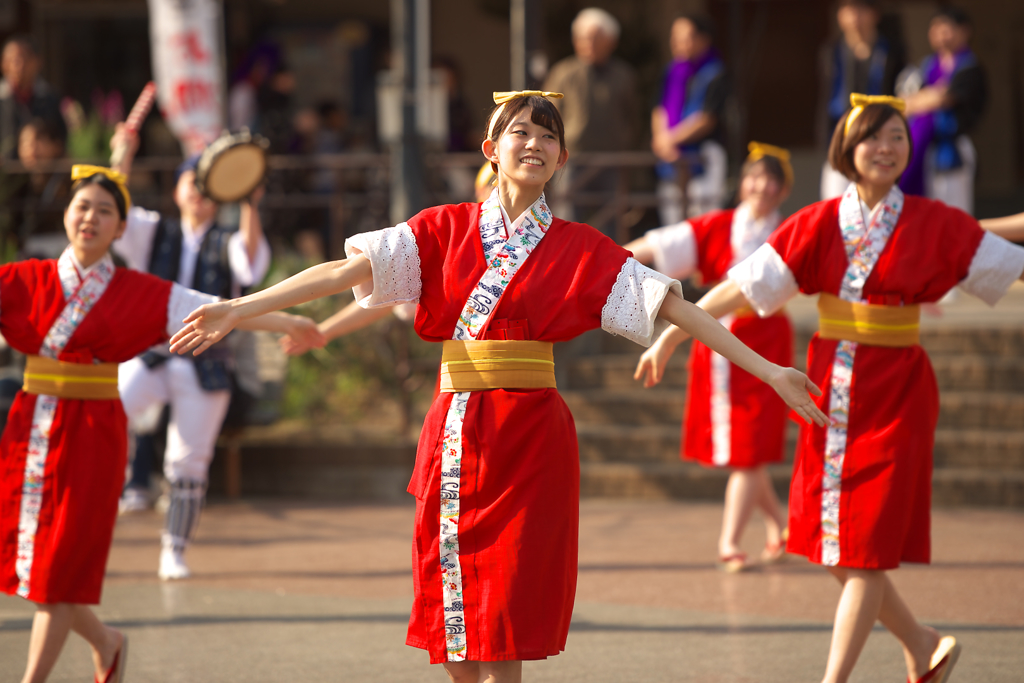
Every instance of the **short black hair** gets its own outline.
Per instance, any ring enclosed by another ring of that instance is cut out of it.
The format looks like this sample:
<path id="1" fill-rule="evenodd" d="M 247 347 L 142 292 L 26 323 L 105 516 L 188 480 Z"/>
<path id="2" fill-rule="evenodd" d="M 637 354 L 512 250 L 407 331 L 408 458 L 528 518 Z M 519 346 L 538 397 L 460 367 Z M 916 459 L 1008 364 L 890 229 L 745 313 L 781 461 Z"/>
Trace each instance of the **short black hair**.
<path id="1" fill-rule="evenodd" d="M 120 187 L 113 181 L 105 175 L 98 173 L 78 180 L 72 185 L 71 192 L 72 201 L 79 191 L 89 185 L 97 185 L 107 191 L 112 196 L 118 211 L 121 220 L 126 220 L 127 210 L 126 201 Z"/>
<path id="2" fill-rule="evenodd" d="M 38 138 L 43 138 L 53 142 L 64 143 L 64 136 L 55 120 L 35 117 L 22 127 L 22 131 L 26 129 L 32 129 Z"/>
<path id="3" fill-rule="evenodd" d="M 715 37 L 716 27 L 714 22 L 709 16 L 695 13 L 693 14 L 683 14 L 678 16 L 676 20 L 685 20 L 690 22 L 694 27 L 697 33 L 705 36 L 713 41 Z"/>
<path id="4" fill-rule="evenodd" d="M 931 21 L 940 20 L 944 20 L 954 24 L 959 27 L 970 27 L 972 24 L 970 17 L 966 11 L 959 7 L 952 5 L 943 5 L 932 16 Z"/>

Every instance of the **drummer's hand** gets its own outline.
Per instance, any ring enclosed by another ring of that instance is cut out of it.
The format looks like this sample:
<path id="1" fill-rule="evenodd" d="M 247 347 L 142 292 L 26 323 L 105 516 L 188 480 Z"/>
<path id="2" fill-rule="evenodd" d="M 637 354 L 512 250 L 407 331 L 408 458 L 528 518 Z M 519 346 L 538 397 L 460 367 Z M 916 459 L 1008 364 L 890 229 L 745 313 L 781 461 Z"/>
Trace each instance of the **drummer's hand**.
<path id="1" fill-rule="evenodd" d="M 126 158 L 132 158 L 137 151 L 140 143 L 138 133 L 129 129 L 123 121 L 116 124 L 114 133 L 110 140 L 110 147 L 111 151 L 116 150 L 119 146 L 124 145 L 127 147 Z"/>
<path id="2" fill-rule="evenodd" d="M 193 355 L 199 355 L 209 347 L 222 339 L 241 321 L 234 311 L 230 302 L 224 301 L 215 303 L 203 305 L 191 313 L 184 319 L 185 326 L 171 338 L 171 351 L 182 355 L 189 351 L 193 351 Z"/>
<path id="3" fill-rule="evenodd" d="M 828 417 L 815 403 L 811 396 L 822 396 L 822 391 L 807 376 L 793 368 L 776 366 L 776 370 L 767 381 L 791 409 L 807 423 L 813 422 L 819 426 L 825 426 L 829 421 Z"/>
<path id="4" fill-rule="evenodd" d="M 321 331 L 317 324 L 311 319 L 300 316 L 293 316 L 289 323 L 287 333 L 280 341 L 282 350 L 289 355 L 301 355 L 314 348 L 322 348 L 327 342 L 326 336 Z"/>
<path id="5" fill-rule="evenodd" d="M 265 184 L 261 184 L 255 188 L 246 200 L 249 205 L 254 208 L 258 207 L 266 192 Z"/>

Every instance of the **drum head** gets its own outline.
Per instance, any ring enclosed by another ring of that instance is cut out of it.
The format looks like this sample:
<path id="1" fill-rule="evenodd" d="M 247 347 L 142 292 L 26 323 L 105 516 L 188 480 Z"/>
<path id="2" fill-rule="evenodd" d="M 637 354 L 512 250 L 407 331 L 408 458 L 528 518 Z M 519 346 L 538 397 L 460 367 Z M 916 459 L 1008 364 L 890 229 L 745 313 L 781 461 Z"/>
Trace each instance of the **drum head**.
<path id="1" fill-rule="evenodd" d="M 203 180 L 203 192 L 216 202 L 234 202 L 239 201 L 250 195 L 263 180 L 266 170 L 266 159 L 264 149 L 256 143 L 246 143 L 235 145 L 223 151 L 214 158 Z"/>

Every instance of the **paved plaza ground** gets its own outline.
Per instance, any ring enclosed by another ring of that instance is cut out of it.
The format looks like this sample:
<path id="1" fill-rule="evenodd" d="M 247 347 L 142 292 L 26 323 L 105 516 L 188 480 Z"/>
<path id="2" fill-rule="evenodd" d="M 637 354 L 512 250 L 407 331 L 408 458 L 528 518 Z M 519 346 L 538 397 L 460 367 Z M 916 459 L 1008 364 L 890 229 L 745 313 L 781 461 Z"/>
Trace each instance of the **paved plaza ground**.
<path id="1" fill-rule="evenodd" d="M 129 634 L 132 641 L 126 680 L 158 683 L 196 681 L 446 681 L 442 668 L 428 666 L 425 653 L 403 645 L 412 591 L 410 563 L 413 506 L 331 506 L 275 500 L 212 504 L 205 513 L 198 541 L 189 554 L 195 577 L 185 582 L 161 583 L 155 578 L 160 520 L 155 512 L 119 519 L 100 615 Z M 672 502 L 585 500 L 582 506 L 579 590 L 566 652 L 547 661 L 526 663 L 523 680 L 535 682 L 691 681 L 705 683 L 818 681 L 823 671 L 838 587 L 823 571 L 797 557 L 779 566 L 728 576 L 715 570 L 713 559 L 721 506 Z M 951 509 L 933 513 L 933 565 L 902 567 L 892 577 L 921 619 L 959 638 L 965 647 L 953 683 L 1021 681 L 1024 655 L 1024 512 Z M 33 608 L 18 598 L 0 597 L 0 682 L 20 679 Z M 896 640 L 880 629 L 871 636 L 853 680 L 900 682 L 906 677 Z M 87 647 L 73 635 L 50 679 L 55 682 L 92 680 Z M 754 555 L 764 541 L 757 520 L 747 533 L 746 548 Z"/>

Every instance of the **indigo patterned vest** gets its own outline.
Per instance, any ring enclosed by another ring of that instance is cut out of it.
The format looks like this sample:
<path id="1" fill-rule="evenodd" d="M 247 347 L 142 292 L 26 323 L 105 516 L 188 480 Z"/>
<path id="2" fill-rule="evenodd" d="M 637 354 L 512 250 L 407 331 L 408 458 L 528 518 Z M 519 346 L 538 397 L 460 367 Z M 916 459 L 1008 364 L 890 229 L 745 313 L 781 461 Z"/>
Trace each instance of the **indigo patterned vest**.
<path id="1" fill-rule="evenodd" d="M 232 298 L 232 277 L 228 255 L 228 242 L 233 232 L 214 223 L 204 235 L 197 257 L 191 288 L 200 292 L 224 298 Z M 152 274 L 175 283 L 179 275 L 183 238 L 180 220 L 162 217 L 157 226 L 153 240 L 148 270 Z M 231 380 L 229 368 L 230 350 L 225 340 L 210 348 L 198 357 L 192 356 L 200 384 L 205 391 L 231 389 Z M 148 352 L 142 357 L 147 366 L 154 367 L 166 361 L 167 357 L 156 352 Z"/>

